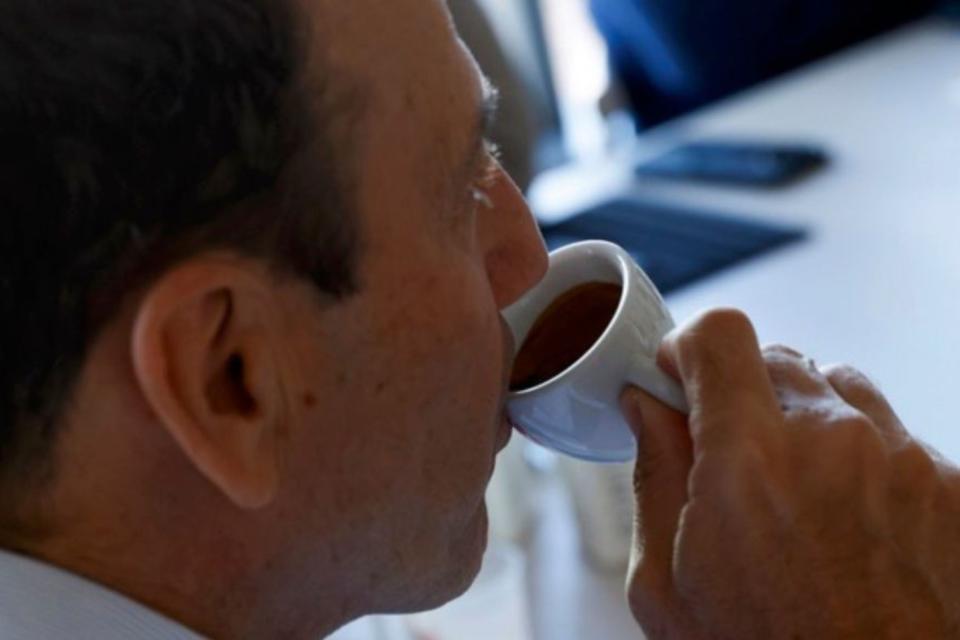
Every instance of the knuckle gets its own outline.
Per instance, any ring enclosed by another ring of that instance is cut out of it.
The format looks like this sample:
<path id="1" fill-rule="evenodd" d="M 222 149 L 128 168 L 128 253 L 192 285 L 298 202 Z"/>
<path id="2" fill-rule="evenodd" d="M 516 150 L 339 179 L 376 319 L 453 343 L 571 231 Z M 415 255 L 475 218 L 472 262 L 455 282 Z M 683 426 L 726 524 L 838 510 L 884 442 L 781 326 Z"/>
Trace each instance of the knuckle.
<path id="1" fill-rule="evenodd" d="M 677 550 L 684 546 L 695 545 L 698 539 L 705 535 L 711 536 L 712 528 L 708 525 L 715 520 L 718 512 L 723 510 L 717 501 L 693 495 L 681 510 L 678 522 L 678 537 L 676 546 Z"/>
<path id="2" fill-rule="evenodd" d="M 701 331 L 698 331 L 697 325 L 689 325 L 677 334 L 675 342 L 677 350 L 681 358 L 687 359 L 699 352 L 704 341 L 704 337 Z"/>
<path id="3" fill-rule="evenodd" d="M 771 380 L 775 387 L 792 386 L 799 379 L 804 379 L 808 377 L 808 373 L 804 370 L 800 361 L 795 357 L 776 352 L 764 352 L 764 362 Z"/>
<path id="4" fill-rule="evenodd" d="M 705 453 L 696 459 L 691 469 L 688 480 L 690 497 L 711 493 L 716 490 L 728 467 L 723 457 L 715 454 Z"/>
<path id="5" fill-rule="evenodd" d="M 733 308 L 716 308 L 703 313 L 696 321 L 696 327 L 699 332 L 708 335 L 754 335 L 754 330 L 751 321 L 743 311 Z"/>
<path id="6" fill-rule="evenodd" d="M 785 426 L 791 434 L 809 437 L 815 437 L 830 434 L 833 423 L 837 420 L 835 403 L 827 403 L 820 400 L 801 399 L 790 403 L 784 408 L 784 420 Z"/>
<path id="7" fill-rule="evenodd" d="M 834 449 L 848 446 L 858 446 L 866 439 L 876 437 L 876 428 L 871 419 L 858 410 L 839 401 L 821 399 L 816 401 L 807 402 L 792 408 L 786 415 L 787 426 L 791 433 L 806 439 L 813 437 L 820 442 L 820 446 L 828 446 Z"/>
<path id="8" fill-rule="evenodd" d="M 840 459 L 851 465 L 851 469 L 856 468 L 860 463 L 871 464 L 886 455 L 882 438 L 877 427 L 870 418 L 855 409 L 851 409 L 840 416 L 832 419 L 829 425 L 833 449 L 841 455 Z"/>
<path id="9" fill-rule="evenodd" d="M 831 363 L 823 367 L 823 374 L 828 375 L 835 376 L 842 379 L 843 378 L 850 375 L 856 375 L 860 372 L 851 365 L 843 363 Z"/>
<path id="10" fill-rule="evenodd" d="M 626 585 L 626 593 L 631 605 L 644 603 L 650 598 L 654 590 L 650 580 L 649 575 L 643 568 L 641 563 L 636 570 L 632 571 L 628 577 Z"/>
<path id="11" fill-rule="evenodd" d="M 873 435 L 875 430 L 872 422 L 867 416 L 856 410 L 850 410 L 841 413 L 832 417 L 830 421 L 830 427 L 833 432 L 847 441 L 854 443 L 859 443 L 869 438 Z"/>
<path id="12" fill-rule="evenodd" d="M 730 308 L 717 308 L 702 313 L 689 324 L 677 337 L 677 347 L 681 357 L 690 358 L 701 354 L 710 347 L 720 341 L 724 342 L 748 340 L 757 341 L 752 324 L 747 316 L 741 310 Z"/>
<path id="13" fill-rule="evenodd" d="M 888 455 L 885 443 L 878 427 L 867 415 L 852 407 L 833 408 L 820 412 L 820 420 L 806 423 L 805 432 L 820 435 L 814 440 L 807 440 L 821 455 L 820 464 L 833 467 L 837 474 L 860 472 L 862 465 L 880 464 Z"/>
<path id="14" fill-rule="evenodd" d="M 696 460 L 689 475 L 689 493 L 691 498 L 703 499 L 699 504 L 700 508 L 691 510 L 687 517 L 695 519 L 707 516 L 701 509 L 707 505 L 737 504 L 752 496 L 758 486 L 769 482 L 772 476 L 770 462 L 764 450 L 758 444 L 746 443 L 732 451 L 705 454 Z"/>
<path id="15" fill-rule="evenodd" d="M 849 365 L 843 364 L 834 364 L 823 368 L 822 372 L 833 386 L 853 391 L 874 393 L 878 393 L 873 383 L 864 374 L 857 369 Z"/>
<path id="16" fill-rule="evenodd" d="M 908 483 L 914 483 L 937 474 L 937 459 L 927 447 L 912 439 L 891 453 L 891 464 L 895 470 L 894 477 Z"/>
<path id="17" fill-rule="evenodd" d="M 778 361 L 784 359 L 793 360 L 803 358 L 802 354 L 789 346 L 777 343 L 763 345 L 762 350 L 765 359 Z"/>
<path id="18" fill-rule="evenodd" d="M 656 581 L 652 580 L 649 573 L 641 569 L 632 573 L 628 578 L 625 591 L 630 610 L 635 620 L 645 629 L 658 626 L 661 622 L 664 609 L 664 595 Z"/>
<path id="19" fill-rule="evenodd" d="M 922 527 L 926 516 L 937 511 L 937 499 L 942 495 L 943 483 L 938 456 L 923 445 L 914 440 L 892 452 L 890 459 L 890 470 L 887 497 L 893 509 L 901 513 L 914 515 L 910 520 L 914 526 Z"/>
<path id="20" fill-rule="evenodd" d="M 737 468 L 749 479 L 767 475 L 768 469 L 768 459 L 766 454 L 757 446 L 747 446 L 741 448 L 737 455 Z"/>

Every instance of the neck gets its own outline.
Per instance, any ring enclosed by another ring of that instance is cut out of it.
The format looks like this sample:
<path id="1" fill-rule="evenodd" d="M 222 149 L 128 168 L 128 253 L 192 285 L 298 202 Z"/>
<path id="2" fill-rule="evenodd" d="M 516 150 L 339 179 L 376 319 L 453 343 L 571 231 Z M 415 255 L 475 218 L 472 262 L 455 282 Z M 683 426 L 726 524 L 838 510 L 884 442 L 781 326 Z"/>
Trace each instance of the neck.
<path id="1" fill-rule="evenodd" d="M 226 588 L 225 574 L 211 569 L 212 562 L 190 545 L 181 545 L 178 552 L 166 545 L 146 544 L 141 533 L 134 534 L 98 528 L 96 536 L 80 535 L 75 531 L 61 531 L 54 537 L 36 545 L 22 545 L 22 551 L 43 561 L 67 570 L 119 593 L 205 636 L 216 638 L 246 636 L 239 631 L 251 626 L 257 615 L 252 605 L 254 590 L 246 580 L 235 581 L 231 590 Z M 219 556 L 225 555 L 225 549 L 220 549 Z"/>
<path id="2" fill-rule="evenodd" d="M 321 638 L 364 612 L 359 601 L 350 602 L 343 595 L 351 590 L 346 580 L 337 580 L 333 572 L 320 570 L 304 578 L 304 563 L 312 560 L 290 548 L 280 556 L 264 557 L 257 553 L 262 541 L 241 539 L 237 534 L 252 529 L 239 518 L 211 525 L 209 514 L 191 519 L 183 515 L 164 519 L 164 525 L 139 519 L 121 509 L 111 515 L 93 514 L 72 517 L 73 526 L 59 526 L 54 534 L 37 542 L 22 541 L 13 549 L 62 568 L 111 589 L 209 638 Z"/>

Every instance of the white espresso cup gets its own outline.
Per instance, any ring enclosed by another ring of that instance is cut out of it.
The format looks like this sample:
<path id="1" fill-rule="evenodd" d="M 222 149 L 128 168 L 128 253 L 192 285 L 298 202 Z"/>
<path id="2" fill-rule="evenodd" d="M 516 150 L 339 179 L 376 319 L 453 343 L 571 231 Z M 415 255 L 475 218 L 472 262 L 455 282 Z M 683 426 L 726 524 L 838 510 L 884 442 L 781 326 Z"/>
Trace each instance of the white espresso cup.
<path id="1" fill-rule="evenodd" d="M 600 337 L 572 364 L 544 382 L 510 392 L 507 405 L 509 416 L 515 427 L 537 443 L 580 459 L 604 462 L 625 462 L 636 456 L 636 441 L 619 408 L 619 398 L 626 384 L 636 385 L 675 409 L 687 413 L 688 408 L 683 388 L 656 365 L 656 353 L 662 339 L 676 325 L 655 286 L 627 252 L 615 244 L 603 241 L 586 241 L 569 245 L 551 252 L 547 275 L 521 299 L 503 312 L 512 331 L 519 351 L 538 318 L 562 295 L 580 285 L 597 282 L 620 284 L 620 298 L 615 312 Z"/>

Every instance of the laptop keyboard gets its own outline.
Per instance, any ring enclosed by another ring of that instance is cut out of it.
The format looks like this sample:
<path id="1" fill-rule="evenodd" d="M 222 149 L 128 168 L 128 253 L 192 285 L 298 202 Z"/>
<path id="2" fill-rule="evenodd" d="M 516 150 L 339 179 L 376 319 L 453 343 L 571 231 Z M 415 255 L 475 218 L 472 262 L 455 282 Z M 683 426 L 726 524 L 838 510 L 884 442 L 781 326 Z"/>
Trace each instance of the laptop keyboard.
<path id="1" fill-rule="evenodd" d="M 635 258 L 664 295 L 724 268 L 801 239 L 807 234 L 801 228 L 762 223 L 726 215 L 678 208 L 629 199 L 616 199 L 599 205 L 561 223 L 542 227 L 548 246 L 551 250 L 570 243 L 588 239 L 608 240 L 619 244 Z"/>

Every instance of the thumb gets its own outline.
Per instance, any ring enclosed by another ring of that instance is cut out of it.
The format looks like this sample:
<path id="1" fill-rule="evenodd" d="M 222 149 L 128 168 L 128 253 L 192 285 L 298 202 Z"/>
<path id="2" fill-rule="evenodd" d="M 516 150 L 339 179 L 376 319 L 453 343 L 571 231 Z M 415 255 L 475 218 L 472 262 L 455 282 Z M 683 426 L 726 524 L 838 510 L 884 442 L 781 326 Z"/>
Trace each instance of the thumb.
<path id="1" fill-rule="evenodd" d="M 686 417 L 638 388 L 628 387 L 621 396 L 621 406 L 626 419 L 637 436 L 638 454 L 634 476 L 634 486 L 637 502 L 634 542 L 631 563 L 631 579 L 646 582 L 648 587 L 665 586 L 670 581 L 674 545 L 680 514 L 687 501 L 687 480 L 692 464 L 692 445 L 687 425 Z"/>

